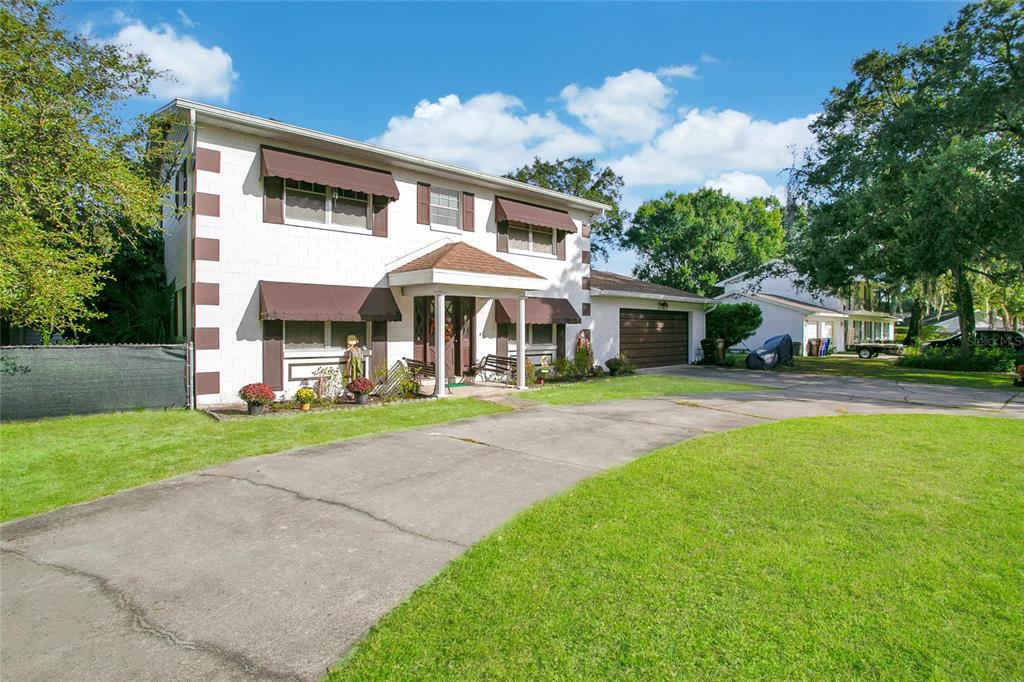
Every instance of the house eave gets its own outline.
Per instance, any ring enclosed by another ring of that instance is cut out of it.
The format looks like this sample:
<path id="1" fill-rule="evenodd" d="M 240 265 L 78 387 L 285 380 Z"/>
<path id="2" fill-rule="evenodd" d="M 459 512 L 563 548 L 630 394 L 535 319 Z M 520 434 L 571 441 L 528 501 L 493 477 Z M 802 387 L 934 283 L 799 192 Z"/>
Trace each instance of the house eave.
<path id="1" fill-rule="evenodd" d="M 402 152 L 278 121 L 226 109 L 185 99 L 178 98 L 157 110 L 157 114 L 173 111 L 194 111 L 198 116 L 244 128 L 285 137 L 294 136 L 297 142 L 308 140 L 330 145 L 357 156 L 383 159 L 395 166 L 466 180 L 487 188 L 502 191 L 524 199 L 536 201 L 540 198 L 579 210 L 592 216 L 597 216 L 610 209 L 607 205 L 513 180 Z"/>
<path id="2" fill-rule="evenodd" d="M 663 294 L 645 293 L 595 288 L 591 290 L 591 297 L 605 297 L 628 298 L 662 301 L 709 304 L 716 304 L 715 300 L 710 298 L 675 296 Z"/>

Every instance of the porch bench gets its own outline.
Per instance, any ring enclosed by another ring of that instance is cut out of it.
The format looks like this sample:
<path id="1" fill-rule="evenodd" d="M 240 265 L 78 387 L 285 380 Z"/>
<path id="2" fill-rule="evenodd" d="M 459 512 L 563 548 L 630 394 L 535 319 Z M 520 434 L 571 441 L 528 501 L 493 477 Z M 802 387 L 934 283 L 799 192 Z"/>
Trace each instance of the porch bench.
<path id="1" fill-rule="evenodd" d="M 435 378 L 435 367 L 434 363 L 430 363 L 408 358 L 403 358 L 403 362 L 413 377 L 417 379 L 426 378 Z"/>
<path id="2" fill-rule="evenodd" d="M 515 382 L 516 378 L 516 358 L 511 357 L 488 354 L 472 368 L 473 372 L 486 380 L 493 380 L 493 377 L 498 376 L 503 377 L 503 381 L 510 384 Z"/>

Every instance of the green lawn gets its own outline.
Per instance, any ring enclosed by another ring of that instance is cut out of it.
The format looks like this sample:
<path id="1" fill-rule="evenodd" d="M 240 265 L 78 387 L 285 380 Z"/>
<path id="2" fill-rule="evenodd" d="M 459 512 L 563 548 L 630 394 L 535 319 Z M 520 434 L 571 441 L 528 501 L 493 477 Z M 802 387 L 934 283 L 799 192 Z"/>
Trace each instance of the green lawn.
<path id="1" fill-rule="evenodd" d="M 185 410 L 132 412 L 58 418 L 0 425 L 0 482 L 3 491 L 0 520 L 8 520 L 91 499 L 150 482 L 245 457 L 499 412 L 508 409 L 489 402 L 467 399 L 452 399 L 383 406 L 365 410 L 341 410 L 310 414 L 287 414 L 219 422 L 204 414 Z"/>
<path id="2" fill-rule="evenodd" d="M 748 391 L 756 390 L 763 391 L 766 387 L 749 384 L 687 378 L 675 376 L 651 374 L 639 374 L 626 376 L 591 380 L 583 383 L 563 384 L 552 384 L 530 390 L 523 398 L 555 405 L 593 403 L 602 401 L 670 395 L 699 394 L 717 392 Z"/>
<path id="3" fill-rule="evenodd" d="M 1024 422 L 997 418 L 903 415 L 833 417 L 780 422 L 688 441 L 586 481 L 566 493 L 535 506 L 474 547 L 385 618 L 339 664 L 329 680 L 452 679 L 1024 679 L 1024 447 Z"/>
<path id="4" fill-rule="evenodd" d="M 1007 390 L 1015 390 L 1013 386 L 1014 373 L 944 371 L 899 367 L 894 365 L 894 358 L 875 358 L 867 360 L 849 356 L 809 357 L 794 357 L 794 367 L 779 366 L 780 371 L 786 371 L 841 376 L 853 376 L 889 379 L 893 380 L 963 386 L 975 388 L 997 388 Z"/>

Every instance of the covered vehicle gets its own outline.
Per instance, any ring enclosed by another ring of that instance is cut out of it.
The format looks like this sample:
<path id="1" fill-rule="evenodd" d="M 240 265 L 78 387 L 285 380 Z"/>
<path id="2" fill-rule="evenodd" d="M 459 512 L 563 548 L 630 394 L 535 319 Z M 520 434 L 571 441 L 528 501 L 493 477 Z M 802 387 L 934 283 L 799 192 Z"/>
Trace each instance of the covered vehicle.
<path id="1" fill-rule="evenodd" d="M 784 334 L 767 339 L 763 345 L 749 353 L 746 359 L 746 366 L 750 369 L 771 369 L 780 363 L 793 364 L 793 343 L 790 335 Z"/>

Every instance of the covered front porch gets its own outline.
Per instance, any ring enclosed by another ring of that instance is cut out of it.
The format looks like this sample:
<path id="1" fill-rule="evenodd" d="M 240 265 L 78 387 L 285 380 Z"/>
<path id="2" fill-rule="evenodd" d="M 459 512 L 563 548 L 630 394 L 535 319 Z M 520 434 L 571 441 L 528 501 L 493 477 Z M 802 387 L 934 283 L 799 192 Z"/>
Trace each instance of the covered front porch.
<path id="1" fill-rule="evenodd" d="M 540 276 L 462 242 L 453 242 L 437 247 L 392 268 L 388 275 L 388 286 L 398 289 L 401 296 L 413 298 L 413 361 L 433 364 L 434 384 L 433 395 L 440 398 L 449 395 L 448 378 L 470 374 L 480 358 L 477 347 L 479 300 L 490 299 L 495 322 L 499 324 L 511 322 L 515 327 L 514 385 L 522 390 L 527 387 L 526 365 L 527 353 L 528 293 L 546 287 L 546 280 Z M 502 350 L 496 343 L 495 354 Z"/>

